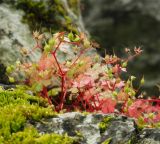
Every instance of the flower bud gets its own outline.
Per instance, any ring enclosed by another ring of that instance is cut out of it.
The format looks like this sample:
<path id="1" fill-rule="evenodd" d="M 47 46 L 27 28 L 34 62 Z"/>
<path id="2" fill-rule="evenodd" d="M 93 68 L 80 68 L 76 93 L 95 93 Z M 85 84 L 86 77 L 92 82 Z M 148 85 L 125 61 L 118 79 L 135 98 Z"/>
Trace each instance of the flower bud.
<path id="1" fill-rule="evenodd" d="M 9 77 L 9 82 L 14 83 L 15 81 L 16 80 L 12 77 Z"/>
<path id="2" fill-rule="evenodd" d="M 52 48 L 50 45 L 46 44 L 44 48 L 44 51 L 47 52 L 51 52 Z"/>
<path id="3" fill-rule="evenodd" d="M 141 85 L 143 85 L 145 81 L 144 78 L 144 76 L 143 76 L 140 82 Z"/>

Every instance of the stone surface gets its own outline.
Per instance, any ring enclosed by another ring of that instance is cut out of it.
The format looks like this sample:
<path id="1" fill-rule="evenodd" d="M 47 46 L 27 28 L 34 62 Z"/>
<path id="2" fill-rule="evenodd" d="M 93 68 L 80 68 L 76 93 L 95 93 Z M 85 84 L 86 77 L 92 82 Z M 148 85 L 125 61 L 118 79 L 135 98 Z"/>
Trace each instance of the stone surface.
<path id="1" fill-rule="evenodd" d="M 40 122 L 32 122 L 32 123 L 38 130 L 41 134 L 54 132 L 59 134 L 63 134 L 67 133 L 69 136 L 76 137 L 80 138 L 80 144 L 102 144 L 105 140 L 109 140 L 110 138 L 110 143 L 108 144 L 160 144 L 160 129 L 144 129 L 141 131 L 139 131 L 133 119 L 122 115 L 110 114 L 106 115 L 102 114 L 85 114 L 77 112 L 72 112 L 68 113 L 60 114 L 53 118 L 44 119 Z M 106 124 L 106 130 L 104 130 L 104 132 L 101 131 L 99 125 L 106 117 L 112 117 L 112 120 L 108 121 Z"/>
<path id="2" fill-rule="evenodd" d="M 15 9 L 6 4 L 0 4 L 0 45 L 0 63 L 2 63 L 6 65 L 15 62 L 18 58 L 21 59 L 22 59 L 22 57 L 20 53 L 21 48 L 24 47 L 28 49 L 29 49 L 33 48 L 34 44 L 29 27 L 21 22 L 23 14 L 23 12 Z M 34 53 L 32 60 L 36 59 L 38 56 L 37 52 L 35 55 Z"/>
<path id="3" fill-rule="evenodd" d="M 158 129 L 145 129 L 141 131 L 139 135 L 140 139 L 138 144 L 160 144 L 160 129 L 156 128 Z"/>
<path id="4" fill-rule="evenodd" d="M 100 139 L 100 132 L 98 126 L 98 121 L 99 123 L 102 119 L 102 116 L 98 115 L 93 115 L 95 116 L 90 115 L 86 116 L 82 114 L 72 112 L 74 113 L 68 113 L 59 115 L 57 118 L 54 118 L 46 120 L 45 119 L 43 123 L 36 123 L 36 128 L 42 133 L 51 132 L 49 133 L 54 132 L 59 134 L 63 134 L 66 133 L 71 136 L 76 136 L 78 132 L 79 133 L 83 135 L 83 138 L 82 143 L 94 144 L 98 140 Z"/>
<path id="5" fill-rule="evenodd" d="M 90 114 L 86 115 L 76 112 L 71 112 L 73 113 L 69 113 L 61 114 L 57 117 L 43 120 L 41 124 L 41 122 L 37 122 L 34 124 L 41 134 L 42 133 L 49 133 L 54 132 L 59 134 L 63 134 L 66 133 L 70 136 L 75 136 L 79 133 L 83 137 L 81 141 L 82 144 L 95 144 L 100 143 L 104 141 L 109 138 L 112 138 L 112 144 L 116 144 L 120 142 L 122 143 L 126 142 L 130 139 L 135 135 L 136 128 L 135 128 L 133 119 L 129 119 L 125 117 L 117 116 L 115 116 L 115 118 L 104 133 L 105 134 L 101 134 L 99 127 L 99 123 L 103 120 L 103 118 L 109 115 L 95 114 Z"/>
<path id="6" fill-rule="evenodd" d="M 129 119 L 129 118 L 122 116 L 118 116 L 120 117 L 115 118 L 107 128 L 107 129 L 104 133 L 101 139 L 102 139 L 103 142 L 106 139 L 112 138 L 111 142 L 113 143 L 111 144 L 123 144 L 129 142 L 129 140 L 133 138 L 134 136 L 135 138 L 136 132 L 136 127 L 134 121 L 133 123 L 133 119 Z"/>
<path id="7" fill-rule="evenodd" d="M 12 4 L 10 0 L 6 0 L 8 1 L 0 1 L 0 20 L 1 18 L 0 25 L 0 52 L 1 50 L 0 57 L 0 63 L 2 63 L 6 65 L 12 63 L 14 63 L 18 58 L 21 60 L 23 58 L 20 53 L 21 48 L 23 47 L 27 49 L 29 49 L 33 48 L 34 44 L 35 44 L 33 40 L 32 35 L 31 29 L 30 29 L 28 24 L 26 23 L 22 23 L 23 17 L 27 12 L 26 8 L 25 11 L 18 9 L 16 9 L 15 2 L 19 1 L 17 0 L 15 0 Z M 62 49 L 68 50 L 68 54 L 64 53 L 58 53 L 59 60 L 64 61 L 64 59 L 69 59 L 73 57 L 73 52 L 69 45 L 61 45 Z M 30 59 L 34 60 L 38 58 L 39 57 L 39 53 L 34 52 L 30 58 Z M 68 2 L 64 0 L 62 3 L 63 4 L 68 8 L 66 8 L 68 12 L 68 13 L 72 11 L 70 9 L 69 11 Z M 92 50 L 91 53 L 96 53 L 96 51 Z M 39 2 L 39 0 L 34 0 L 34 2 Z M 43 0 L 43 4 L 44 3 L 47 1 Z M 82 25 L 82 22 L 78 22 L 81 24 Z M 79 30 L 82 31 L 86 31 L 84 30 Z M 83 26 L 79 26 L 82 27 L 84 27 Z M 47 31 L 46 34 L 48 34 Z"/>

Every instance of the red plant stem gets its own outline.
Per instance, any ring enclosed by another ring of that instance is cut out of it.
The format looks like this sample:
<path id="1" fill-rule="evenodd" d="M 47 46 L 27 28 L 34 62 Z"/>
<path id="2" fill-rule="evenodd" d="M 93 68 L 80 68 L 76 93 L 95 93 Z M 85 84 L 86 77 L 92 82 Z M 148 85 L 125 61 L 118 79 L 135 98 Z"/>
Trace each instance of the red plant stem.
<path id="1" fill-rule="evenodd" d="M 80 96 L 81 102 L 83 106 L 83 107 L 86 111 L 87 101 L 83 101 L 84 93 L 81 93 Z M 83 95 L 82 96 L 82 94 L 83 94 Z"/>
<path id="2" fill-rule="evenodd" d="M 101 109 L 103 104 L 104 104 L 104 100 L 103 99 L 99 101 L 99 107 L 98 105 L 99 109 Z"/>
<path id="3" fill-rule="evenodd" d="M 82 50 L 73 63 L 71 64 L 70 68 L 72 68 L 81 56 L 86 50 L 87 50 L 89 49 L 86 49 Z"/>
<path id="4" fill-rule="evenodd" d="M 80 92 L 80 101 L 81 101 L 84 109 L 86 110 L 87 109 L 86 105 L 87 107 L 88 102 L 82 98 L 84 98 L 84 92 Z M 80 89 L 78 90 L 80 91 Z M 83 102 L 83 100 L 84 100 L 84 101 Z"/>
<path id="5" fill-rule="evenodd" d="M 79 99 L 79 95 L 78 95 L 75 102 L 74 101 L 73 107 L 74 109 L 77 108 L 77 105 L 80 100 Z"/>
<path id="6" fill-rule="evenodd" d="M 52 53 L 53 56 L 55 60 L 59 70 L 61 76 L 64 75 L 64 74 L 57 59 L 55 55 L 55 53 Z"/>
<path id="7" fill-rule="evenodd" d="M 127 62 L 140 55 L 142 53 L 137 53 L 135 54 L 130 56 L 125 60 L 123 61 L 127 61 Z"/>
<path id="8" fill-rule="evenodd" d="M 80 44 L 80 40 L 79 42 L 72 42 L 64 40 L 63 41 L 63 42 L 71 44 L 78 45 Z"/>
<path id="9" fill-rule="evenodd" d="M 61 94 L 60 98 L 59 111 L 63 109 L 65 97 L 66 97 L 66 92 L 65 85 L 66 79 L 65 81 L 66 77 L 66 76 L 64 72 L 63 72 L 59 62 L 58 61 L 58 60 L 55 54 L 56 54 L 56 52 L 58 49 L 62 41 L 61 40 L 52 54 L 55 60 L 59 70 L 61 79 Z"/>
<path id="10" fill-rule="evenodd" d="M 98 103 L 100 103 L 99 94 L 96 94 L 96 97 L 98 101 Z"/>
<path id="11" fill-rule="evenodd" d="M 99 93 L 95 94 L 95 98 L 97 99 L 98 103 L 97 110 L 100 110 L 101 108 L 100 102 L 101 103 L 99 98 L 99 94 L 97 94 Z"/>
<path id="12" fill-rule="evenodd" d="M 65 82 L 65 75 L 63 75 L 62 78 L 61 91 L 61 99 L 60 106 L 60 110 L 62 110 L 64 105 L 64 102 L 66 95 Z"/>
<path id="13" fill-rule="evenodd" d="M 60 41 L 54 51 L 53 50 L 54 56 L 56 52 L 60 46 L 60 44 L 63 42 L 61 41 Z"/>
<path id="14" fill-rule="evenodd" d="M 82 97 L 80 100 L 82 104 L 84 109 L 86 108 L 85 102 L 84 104 Z"/>
<path id="15" fill-rule="evenodd" d="M 97 109 L 97 104 L 96 106 L 95 100 L 95 98 L 94 100 L 95 96 L 92 96 L 89 88 L 88 90 L 90 95 L 94 105 L 95 109 Z"/>
<path id="16" fill-rule="evenodd" d="M 49 104 L 52 105 L 52 102 L 48 95 L 47 89 L 44 85 L 42 91 L 42 92 L 44 96 L 48 101 Z"/>
<path id="17" fill-rule="evenodd" d="M 78 60 L 83 53 L 83 52 L 82 50 L 76 59 L 71 65 L 70 68 L 72 68 Z"/>
<path id="18" fill-rule="evenodd" d="M 156 103 L 160 104 L 160 99 L 138 99 L 136 100 L 140 100 L 144 102 L 158 102 Z"/>
<path id="19" fill-rule="evenodd" d="M 82 103 L 83 108 L 86 110 L 86 100 L 85 102 L 83 101 L 84 93 L 80 91 L 80 89 L 78 87 L 79 95 L 78 95 L 75 103 L 75 107 L 78 107 L 77 104 Z"/>

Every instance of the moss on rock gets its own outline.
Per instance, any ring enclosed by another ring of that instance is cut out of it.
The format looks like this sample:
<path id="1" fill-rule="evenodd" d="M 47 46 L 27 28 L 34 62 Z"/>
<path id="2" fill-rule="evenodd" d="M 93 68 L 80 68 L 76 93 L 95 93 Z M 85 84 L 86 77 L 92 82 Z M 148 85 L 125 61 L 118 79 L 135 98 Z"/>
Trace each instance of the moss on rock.
<path id="1" fill-rule="evenodd" d="M 30 143 L 33 144 L 62 144 L 60 143 L 67 144 L 74 144 L 75 142 L 75 140 L 71 138 L 66 135 L 50 134 L 48 134 L 40 135 L 35 128 L 31 127 L 27 127 L 29 128 L 24 129 L 24 131 L 19 131 L 21 132 L 14 133 L 9 141 L 10 142 L 13 144 L 23 144 L 21 143 L 26 144 Z"/>
<path id="2" fill-rule="evenodd" d="M 99 124 L 100 133 L 106 132 L 104 131 L 106 130 L 110 123 L 110 122 L 115 118 L 111 116 L 108 116 L 104 117 L 104 118 Z"/>
<path id="3" fill-rule="evenodd" d="M 109 138 L 105 140 L 102 144 L 110 144 L 112 139 L 113 138 Z"/>
<path id="4" fill-rule="evenodd" d="M 3 90 L 1 87 L 0 92 L 0 143 L 9 144 L 7 143 L 17 144 L 21 144 L 21 143 L 25 144 L 29 143 L 36 144 L 41 144 L 45 143 L 45 144 L 49 143 L 56 144 L 62 143 L 67 144 L 73 143 L 76 141 L 75 140 L 67 136 L 55 134 L 54 133 L 41 135 L 38 132 L 28 121 L 39 121 L 43 118 L 53 117 L 57 115 L 56 114 L 51 108 L 52 107 L 47 106 L 47 102 L 44 100 L 38 97 L 26 94 L 24 91 L 17 89 L 7 90 Z"/>
<path id="5" fill-rule="evenodd" d="M 57 31 L 61 31 L 65 30 L 77 32 L 76 28 L 74 28 L 72 24 L 73 24 L 72 19 L 68 16 L 67 12 L 64 8 L 62 2 L 63 1 L 55 0 L 45 0 L 47 1 L 42 0 L 38 1 L 30 0 L 17 0 L 17 3 L 16 1 L 15 6 L 19 9 L 20 9 L 24 10 L 25 14 L 23 20 L 23 22 L 28 23 L 32 31 L 36 29 L 42 29 L 43 32 L 48 31 L 54 32 Z M 77 0 L 73 3 L 74 2 L 70 3 L 72 8 L 73 5 L 74 7 Z M 76 9 L 73 10 L 76 11 Z"/>

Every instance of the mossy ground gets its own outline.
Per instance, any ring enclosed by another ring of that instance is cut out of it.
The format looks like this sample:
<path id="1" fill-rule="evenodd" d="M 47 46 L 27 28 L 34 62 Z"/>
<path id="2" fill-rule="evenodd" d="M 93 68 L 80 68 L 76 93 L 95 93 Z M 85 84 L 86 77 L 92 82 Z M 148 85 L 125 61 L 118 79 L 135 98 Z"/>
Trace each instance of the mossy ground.
<path id="1" fill-rule="evenodd" d="M 22 90 L 16 89 L 4 90 L 0 87 L 0 144 L 26 144 L 30 143 L 35 144 L 58 144 L 62 143 L 65 144 L 69 144 L 76 143 L 76 141 L 70 137 L 66 135 L 60 135 L 52 133 L 50 134 L 44 134 L 42 135 L 38 133 L 38 132 L 35 127 L 28 122 L 31 121 L 39 121 L 43 118 L 53 117 L 57 115 L 56 114 L 51 107 L 48 106 L 46 101 L 36 96 L 29 95 L 27 94 Z"/>
<path id="2" fill-rule="evenodd" d="M 113 139 L 111 138 L 109 138 L 105 140 L 102 144 L 110 144 L 111 140 Z"/>
<path id="3" fill-rule="evenodd" d="M 115 118 L 111 116 L 108 116 L 104 117 L 104 118 L 99 124 L 100 133 L 106 132 L 104 131 L 106 130 L 110 123 L 110 122 Z"/>

